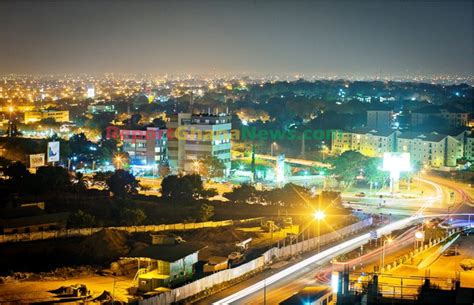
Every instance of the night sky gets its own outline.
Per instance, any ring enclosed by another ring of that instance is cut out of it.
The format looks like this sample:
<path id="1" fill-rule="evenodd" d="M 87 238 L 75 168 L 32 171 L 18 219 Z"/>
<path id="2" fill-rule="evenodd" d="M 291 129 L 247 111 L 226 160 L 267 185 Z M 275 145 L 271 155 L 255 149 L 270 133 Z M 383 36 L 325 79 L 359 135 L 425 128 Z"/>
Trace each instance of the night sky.
<path id="1" fill-rule="evenodd" d="M 300 0 L 202 1 L 156 0 L 114 1 L 110 0 L 20 1 L 2 0 L 0 4 L 0 73 L 98 73 L 107 72 L 144 73 L 182 73 L 205 74 L 212 73 L 338 75 L 357 76 L 422 74 L 428 76 L 441 73 L 472 75 L 474 70 L 473 55 L 473 3 L 469 0 L 332 0 Z"/>

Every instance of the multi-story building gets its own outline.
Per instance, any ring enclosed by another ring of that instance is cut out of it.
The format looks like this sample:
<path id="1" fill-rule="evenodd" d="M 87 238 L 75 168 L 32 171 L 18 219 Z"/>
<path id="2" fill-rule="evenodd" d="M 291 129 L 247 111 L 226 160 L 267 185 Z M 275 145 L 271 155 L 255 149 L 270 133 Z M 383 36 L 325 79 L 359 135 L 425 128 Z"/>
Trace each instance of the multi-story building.
<path id="1" fill-rule="evenodd" d="M 472 135 L 468 135 L 465 139 L 464 156 L 467 160 L 472 161 L 474 161 L 474 134 L 470 134 Z"/>
<path id="2" fill-rule="evenodd" d="M 406 132 L 398 135 L 397 151 L 410 153 L 412 163 L 417 162 L 421 165 L 428 165 L 433 167 L 450 166 L 456 166 L 457 160 L 463 157 L 463 150 L 464 146 L 462 141 L 451 136 L 435 133 Z"/>
<path id="3" fill-rule="evenodd" d="M 411 123 L 412 127 L 428 124 L 432 123 L 434 120 L 439 119 L 446 123 L 447 126 L 452 127 L 456 127 L 467 126 L 469 121 L 469 113 L 452 106 L 446 105 L 442 106 L 428 106 L 412 111 L 411 116 Z"/>
<path id="4" fill-rule="evenodd" d="M 169 132 L 168 141 L 168 156 L 169 164 L 172 170 L 176 172 L 184 171 L 185 155 L 185 151 L 184 147 L 186 142 L 180 134 L 178 134 L 184 127 L 188 125 L 191 119 L 191 113 L 179 113 L 171 115 L 169 120 L 167 123 L 167 127 Z"/>
<path id="5" fill-rule="evenodd" d="M 45 119 L 53 119 L 57 122 L 69 122 L 69 111 L 67 110 L 45 110 L 41 111 L 28 111 L 24 113 L 24 120 L 25 124 L 38 122 Z"/>
<path id="6" fill-rule="evenodd" d="M 386 152 L 391 152 L 396 150 L 396 141 L 397 135 L 401 132 L 390 129 L 377 130 L 372 128 L 361 128 L 350 131 L 335 131 L 332 133 L 331 148 L 332 153 L 339 154 L 351 150 L 357 151 L 367 156 L 374 157 L 381 157 Z"/>
<path id="7" fill-rule="evenodd" d="M 225 113 L 217 114 L 196 114 L 183 113 L 172 116 L 167 125 L 170 134 L 173 133 L 173 137 L 170 136 L 169 151 L 169 159 L 171 167 L 175 171 L 181 171 L 192 172 L 196 171 L 196 162 L 208 156 L 212 156 L 217 158 L 222 161 L 226 168 L 225 174 L 229 175 L 231 164 L 231 116 Z"/>
<path id="8" fill-rule="evenodd" d="M 167 130 L 154 127 L 147 127 L 146 129 L 138 130 L 132 130 L 124 129 L 120 130 L 120 137 L 122 141 L 122 150 L 128 154 L 130 158 L 130 165 L 138 167 L 143 166 L 143 167 L 147 166 L 153 169 L 157 169 L 159 165 L 167 160 Z"/>
<path id="9" fill-rule="evenodd" d="M 92 104 L 87 106 L 87 112 L 91 114 L 104 113 L 117 113 L 113 104 Z"/>
<path id="10" fill-rule="evenodd" d="M 393 114 L 392 110 L 368 110 L 367 113 L 367 127 L 371 128 L 380 129 L 387 129 L 391 128 L 392 123 L 393 119 Z"/>

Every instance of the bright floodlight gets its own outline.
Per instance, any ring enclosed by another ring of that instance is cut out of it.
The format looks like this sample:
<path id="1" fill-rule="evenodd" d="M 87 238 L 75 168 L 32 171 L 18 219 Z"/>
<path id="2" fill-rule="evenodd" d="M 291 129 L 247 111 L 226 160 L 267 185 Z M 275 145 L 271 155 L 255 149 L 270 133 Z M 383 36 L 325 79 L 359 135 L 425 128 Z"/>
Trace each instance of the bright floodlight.
<path id="1" fill-rule="evenodd" d="M 314 214 L 314 218 L 317 220 L 321 220 L 325 218 L 325 214 L 324 211 L 316 211 Z"/>
<path id="2" fill-rule="evenodd" d="M 398 189 L 398 184 L 400 177 L 401 172 L 411 171 L 410 162 L 410 153 L 385 152 L 383 159 L 383 170 L 390 172 L 390 187 L 392 194 Z"/>
<path id="3" fill-rule="evenodd" d="M 400 172 L 409 171 L 411 170 L 410 163 L 410 155 L 411 154 L 407 153 L 385 152 L 383 158 L 383 170 L 393 172 L 391 171 L 396 171 Z"/>
<path id="4" fill-rule="evenodd" d="M 415 234 L 415 238 L 418 240 L 422 240 L 424 237 L 424 233 L 421 231 L 417 231 Z"/>
<path id="5" fill-rule="evenodd" d="M 331 284 L 332 292 L 337 294 L 338 290 L 339 274 L 340 273 L 333 271 L 331 277 Z"/>

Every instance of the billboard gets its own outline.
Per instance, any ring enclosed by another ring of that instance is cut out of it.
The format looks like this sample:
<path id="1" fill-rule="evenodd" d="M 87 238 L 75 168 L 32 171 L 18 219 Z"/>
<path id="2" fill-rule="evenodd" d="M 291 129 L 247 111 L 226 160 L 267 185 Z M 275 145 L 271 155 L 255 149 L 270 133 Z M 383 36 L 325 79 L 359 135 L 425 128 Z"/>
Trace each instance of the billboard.
<path id="1" fill-rule="evenodd" d="M 44 166 L 45 162 L 45 154 L 43 153 L 39 153 L 41 154 L 33 154 L 29 155 L 30 168 L 34 168 Z"/>
<path id="2" fill-rule="evenodd" d="M 276 181 L 277 183 L 281 183 L 284 182 L 285 178 L 284 172 L 285 160 L 285 156 L 286 155 L 282 154 L 278 156 L 276 160 Z"/>
<path id="3" fill-rule="evenodd" d="M 47 162 L 58 162 L 60 159 L 60 142 L 56 142 L 48 142 L 47 155 Z"/>
<path id="4" fill-rule="evenodd" d="M 386 152 L 383 156 L 383 170 L 390 171 L 394 171 L 401 172 L 410 171 L 411 168 L 410 163 L 410 154 L 408 153 L 390 152 Z"/>

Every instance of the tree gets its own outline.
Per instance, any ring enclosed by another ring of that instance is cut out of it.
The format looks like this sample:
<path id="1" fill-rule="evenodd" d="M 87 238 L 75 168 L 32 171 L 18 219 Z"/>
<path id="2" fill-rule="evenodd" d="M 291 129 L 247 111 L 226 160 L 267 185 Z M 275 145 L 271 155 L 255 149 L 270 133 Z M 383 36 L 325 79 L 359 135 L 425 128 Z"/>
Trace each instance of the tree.
<path id="1" fill-rule="evenodd" d="M 259 197 L 260 193 L 256 190 L 254 186 L 246 183 L 240 185 L 233 188 L 231 192 L 224 193 L 223 196 L 229 200 L 236 203 L 253 203 L 257 201 Z"/>
<path id="2" fill-rule="evenodd" d="M 100 147 L 99 152 L 99 157 L 103 160 L 112 160 L 113 157 L 117 151 L 117 140 L 115 139 L 109 139 L 105 140 L 102 140 L 99 147 Z"/>
<path id="3" fill-rule="evenodd" d="M 221 178 L 224 176 L 226 168 L 222 160 L 214 156 L 208 155 L 198 161 L 199 168 L 198 172 L 204 176 L 210 179 Z"/>
<path id="4" fill-rule="evenodd" d="M 109 172 L 96 172 L 94 175 L 92 180 L 93 180 L 94 185 L 104 188 L 107 187 L 107 181 L 113 174 L 113 172 Z"/>
<path id="5" fill-rule="evenodd" d="M 120 216 L 122 220 L 123 220 L 125 225 L 139 225 L 143 223 L 146 218 L 146 216 L 143 210 L 138 208 L 125 208 L 121 211 Z"/>
<path id="6" fill-rule="evenodd" d="M 205 222 L 203 221 L 207 221 L 210 219 L 214 216 L 214 206 L 205 203 L 200 206 L 199 215 L 199 220 Z"/>
<path id="7" fill-rule="evenodd" d="M 131 194 L 138 194 L 139 182 L 134 175 L 127 171 L 126 170 L 118 169 L 109 177 L 106 181 L 108 188 L 116 197 L 123 198 Z"/>
<path id="8" fill-rule="evenodd" d="M 68 143 L 69 143 L 70 150 L 74 153 L 78 155 L 86 154 L 91 153 L 89 149 L 92 144 L 93 143 L 89 141 L 84 133 L 78 133 L 80 134 L 75 134 L 71 137 L 70 138 Z"/>
<path id="9" fill-rule="evenodd" d="M 84 174 L 80 172 L 76 172 L 75 175 L 75 187 L 78 192 L 82 192 L 86 190 L 87 188 L 86 184 L 85 183 Z"/>
<path id="10" fill-rule="evenodd" d="M 383 186 L 389 177 L 389 173 L 386 171 L 381 170 L 382 163 L 382 159 L 380 158 L 371 158 L 367 159 L 364 165 L 363 170 L 365 179 L 369 182 L 370 186 L 375 185 Z"/>
<path id="11" fill-rule="evenodd" d="M 275 188 L 271 190 L 265 191 L 262 194 L 262 199 L 269 204 L 274 205 L 280 205 L 288 207 L 303 206 L 308 205 L 311 199 L 310 190 L 306 188 L 292 183 L 288 183 L 282 188 Z"/>
<path id="12" fill-rule="evenodd" d="M 85 212 L 81 211 L 83 210 L 79 210 L 74 213 L 70 214 L 68 221 L 68 224 L 72 227 L 92 227 L 96 224 L 96 220 L 94 216 Z"/>
<path id="13" fill-rule="evenodd" d="M 169 164 L 160 164 L 159 169 L 159 173 L 160 177 L 165 177 L 169 175 L 171 171 Z"/>
<path id="14" fill-rule="evenodd" d="M 39 191 L 40 193 L 55 192 L 62 192 L 71 190 L 72 183 L 70 175 L 67 169 L 57 166 L 45 166 L 37 169 L 35 177 L 37 182 Z"/>
<path id="15" fill-rule="evenodd" d="M 12 163 L 7 166 L 4 171 L 4 174 L 8 177 L 14 182 L 19 183 L 26 177 L 30 176 L 31 175 L 24 164 L 21 162 L 17 161 L 17 162 Z"/>
<path id="16" fill-rule="evenodd" d="M 339 181 L 344 181 L 351 185 L 361 173 L 365 164 L 367 157 L 355 151 L 347 151 L 337 157 L 333 158 L 329 160 L 332 166 L 331 173 L 334 174 Z"/>
<path id="17" fill-rule="evenodd" d="M 190 175 L 179 176 L 175 175 L 170 175 L 164 178 L 161 185 L 161 189 L 162 197 L 171 200 L 182 200 L 187 202 L 199 199 L 206 199 L 210 197 L 215 196 L 217 193 L 215 189 L 205 189 L 202 181 L 200 176 L 196 174 L 192 174 Z"/>

